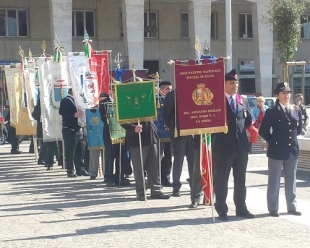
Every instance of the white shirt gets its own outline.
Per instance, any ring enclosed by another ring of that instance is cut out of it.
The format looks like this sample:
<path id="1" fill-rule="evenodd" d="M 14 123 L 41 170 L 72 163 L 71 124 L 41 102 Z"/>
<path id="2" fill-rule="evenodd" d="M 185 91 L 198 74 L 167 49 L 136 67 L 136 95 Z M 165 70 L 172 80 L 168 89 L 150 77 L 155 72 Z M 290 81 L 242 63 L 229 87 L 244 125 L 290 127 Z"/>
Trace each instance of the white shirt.
<path id="1" fill-rule="evenodd" d="M 229 105 L 231 104 L 231 98 L 232 96 L 232 98 L 235 102 L 236 104 L 236 94 L 235 94 L 231 96 L 230 95 L 226 93 L 225 94 L 225 95 L 228 101 Z"/>

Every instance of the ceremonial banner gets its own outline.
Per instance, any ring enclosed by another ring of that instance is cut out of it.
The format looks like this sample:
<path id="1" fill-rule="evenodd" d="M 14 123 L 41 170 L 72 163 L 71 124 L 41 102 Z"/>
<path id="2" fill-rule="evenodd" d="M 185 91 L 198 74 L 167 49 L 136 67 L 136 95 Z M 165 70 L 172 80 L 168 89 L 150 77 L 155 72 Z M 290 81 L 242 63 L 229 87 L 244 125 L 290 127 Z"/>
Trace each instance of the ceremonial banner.
<path id="1" fill-rule="evenodd" d="M 81 110 L 89 109 L 95 107 L 98 103 L 99 96 L 98 89 L 98 84 L 97 75 L 95 71 L 91 71 L 89 67 L 88 59 L 83 52 L 78 53 L 74 53 L 70 52 L 68 55 L 68 62 L 72 85 L 73 94 L 77 108 Z M 79 125 L 83 127 L 86 125 L 86 118 L 84 114 L 83 116 L 79 117 Z"/>
<path id="2" fill-rule="evenodd" d="M 157 98 L 157 120 L 153 123 L 156 125 L 158 133 L 158 135 L 162 142 L 169 142 L 170 140 L 170 133 L 169 129 L 165 124 L 162 116 L 163 114 L 164 98 Z"/>
<path id="3" fill-rule="evenodd" d="M 208 59 L 204 59 L 202 64 L 195 65 L 195 60 L 189 61 L 189 65 L 183 65 L 176 61 L 175 66 L 176 98 L 176 106 L 181 136 L 201 134 L 207 133 L 226 132 L 228 131 L 226 116 L 226 102 L 224 90 L 224 60 L 220 58 L 212 62 Z"/>
<path id="4" fill-rule="evenodd" d="M 108 54 L 109 52 L 105 50 L 101 50 L 103 51 L 92 51 L 92 56 L 89 60 L 90 68 L 91 71 L 95 71 L 97 75 L 98 83 L 98 90 L 99 94 L 104 92 L 107 93 L 109 92 L 109 85 L 110 81 L 109 72 L 109 65 Z"/>
<path id="5" fill-rule="evenodd" d="M 202 135 L 201 136 L 201 159 L 202 157 L 201 164 L 202 188 L 205 197 L 204 198 L 205 202 L 203 202 L 207 205 L 210 205 L 211 201 L 211 187 L 209 175 L 208 171 L 210 170 L 211 172 L 212 168 L 211 145 L 211 136 L 210 134 L 206 135 L 204 134 Z"/>
<path id="6" fill-rule="evenodd" d="M 43 131 L 43 141 L 48 142 L 53 141 L 57 141 L 62 139 L 62 119 L 58 112 L 59 110 L 60 102 L 53 100 L 55 99 L 54 94 L 54 87 L 53 83 L 56 80 L 52 80 L 52 73 L 53 67 L 56 67 L 56 70 L 59 70 L 59 65 L 56 64 L 59 62 L 53 62 L 51 58 L 39 58 L 39 70 L 40 90 L 41 112 L 42 123 Z"/>
<path id="7" fill-rule="evenodd" d="M 16 134 L 19 135 L 35 135 L 36 133 L 36 122 L 32 117 L 30 112 L 31 111 L 29 110 L 34 108 L 28 105 L 32 104 L 28 101 L 28 96 L 26 86 L 25 75 L 25 71 L 24 71 L 20 74 L 20 78 L 18 80 L 20 85 L 17 87 L 16 98 L 16 105 L 20 105 L 19 109 L 20 109 L 18 113 L 16 128 Z M 15 79 L 17 80 L 16 76 Z"/>
<path id="8" fill-rule="evenodd" d="M 117 117 L 117 108 L 115 102 L 113 103 L 110 102 L 106 103 L 106 108 L 107 116 L 108 120 L 107 120 L 109 127 L 111 140 L 112 144 L 116 144 L 123 143 L 125 142 L 126 130 L 121 126 L 117 120 L 116 115 Z"/>
<path id="9" fill-rule="evenodd" d="M 143 121 L 149 121 L 153 120 L 157 118 L 155 96 L 155 83 L 152 81 L 145 82 L 132 83 L 120 84 L 115 85 L 116 92 L 116 96 L 117 118 L 118 122 L 123 123 Z"/>
<path id="10" fill-rule="evenodd" d="M 84 112 L 86 112 L 86 119 L 87 135 L 87 139 L 88 149 L 103 149 L 104 145 L 103 138 L 103 128 L 104 126 L 100 116 L 100 113 L 98 108 L 94 109 L 88 109 Z"/>
<path id="11" fill-rule="evenodd" d="M 34 61 L 28 61 L 28 69 L 26 69 L 23 73 L 23 81 L 25 85 L 26 95 L 27 95 L 26 98 L 27 103 L 26 103 L 29 115 L 30 120 L 33 120 L 32 113 L 37 103 L 38 99 L 38 90 L 36 86 L 36 74 L 37 68 L 36 70 Z"/>
<path id="12" fill-rule="evenodd" d="M 21 83 L 20 78 L 20 73 L 21 69 L 20 68 L 20 64 L 16 64 L 16 68 L 10 68 L 9 64 L 4 67 L 6 80 L 7 91 L 9 103 L 10 113 L 10 124 L 12 127 L 16 127 L 17 121 L 17 117 L 20 107 L 20 103 L 17 104 L 16 97 L 20 98 L 17 95 L 18 89 Z M 21 90 L 19 92 L 21 95 Z"/>

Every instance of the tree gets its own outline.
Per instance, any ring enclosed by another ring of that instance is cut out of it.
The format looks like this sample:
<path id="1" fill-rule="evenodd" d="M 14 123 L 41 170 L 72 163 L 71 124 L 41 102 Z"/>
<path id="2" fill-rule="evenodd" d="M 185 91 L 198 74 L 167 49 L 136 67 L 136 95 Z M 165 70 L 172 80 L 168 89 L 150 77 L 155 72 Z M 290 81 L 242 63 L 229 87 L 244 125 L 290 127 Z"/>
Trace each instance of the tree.
<path id="1" fill-rule="evenodd" d="M 306 9 L 306 3 L 308 0 L 303 1 L 291 0 L 270 0 L 270 8 L 268 12 L 269 16 L 269 21 L 273 27 L 273 33 L 275 38 L 276 44 L 276 49 L 278 53 L 279 62 L 282 66 L 283 70 L 283 80 L 286 81 L 287 79 L 288 68 L 286 62 L 293 61 L 295 52 L 300 41 L 301 35 L 300 36 L 301 28 L 301 18 Z"/>

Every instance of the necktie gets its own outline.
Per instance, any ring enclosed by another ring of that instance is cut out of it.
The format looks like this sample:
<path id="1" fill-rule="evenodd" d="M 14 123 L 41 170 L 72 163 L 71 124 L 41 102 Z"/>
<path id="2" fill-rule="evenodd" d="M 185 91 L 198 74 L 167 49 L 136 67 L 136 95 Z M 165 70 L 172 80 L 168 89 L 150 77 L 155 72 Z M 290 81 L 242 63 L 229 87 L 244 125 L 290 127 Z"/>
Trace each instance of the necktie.
<path id="1" fill-rule="evenodd" d="M 232 96 L 230 96 L 231 102 L 230 101 L 230 106 L 234 114 L 236 114 L 237 109 L 236 108 L 236 104 Z"/>
<path id="2" fill-rule="evenodd" d="M 285 112 L 288 118 L 290 117 L 290 115 L 287 107 L 285 107 Z"/>

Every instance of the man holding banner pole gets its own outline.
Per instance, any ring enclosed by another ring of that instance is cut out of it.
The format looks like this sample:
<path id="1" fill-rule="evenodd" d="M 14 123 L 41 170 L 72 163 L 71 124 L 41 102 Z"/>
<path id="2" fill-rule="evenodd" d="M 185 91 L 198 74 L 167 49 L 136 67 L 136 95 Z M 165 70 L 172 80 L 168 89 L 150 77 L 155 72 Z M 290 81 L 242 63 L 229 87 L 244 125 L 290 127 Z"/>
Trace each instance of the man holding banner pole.
<path id="1" fill-rule="evenodd" d="M 233 167 L 234 185 L 234 201 L 236 208 L 236 215 L 245 218 L 255 218 L 255 216 L 248 211 L 245 201 L 246 197 L 246 189 L 245 185 L 246 175 L 246 171 L 248 160 L 249 145 L 246 133 L 246 128 L 251 125 L 251 112 L 247 98 L 242 96 L 237 93 L 238 89 L 238 81 L 236 71 L 234 69 L 225 75 L 225 83 L 224 87 L 226 99 L 226 104 L 228 128 L 228 133 L 217 133 L 212 135 L 212 158 L 214 170 L 214 191 L 216 199 L 215 203 L 215 207 L 220 219 L 224 221 L 228 220 L 227 214 L 228 208 L 226 201 L 228 190 L 228 182 L 231 169 Z"/>
<path id="2" fill-rule="evenodd" d="M 180 192 L 181 184 L 180 180 L 182 172 L 184 157 L 186 156 L 188 164 L 188 170 L 190 174 L 190 181 L 191 179 L 191 174 L 193 170 L 194 164 L 194 139 L 192 135 L 180 136 L 179 130 L 178 119 L 176 112 L 175 103 L 176 103 L 175 96 L 177 93 L 176 88 L 166 95 L 163 112 L 163 118 L 167 126 L 169 127 L 174 157 L 172 172 L 173 181 L 172 185 L 173 189 L 172 195 L 176 197 L 180 197 Z M 177 131 L 177 136 L 174 135 L 175 131 Z"/>

